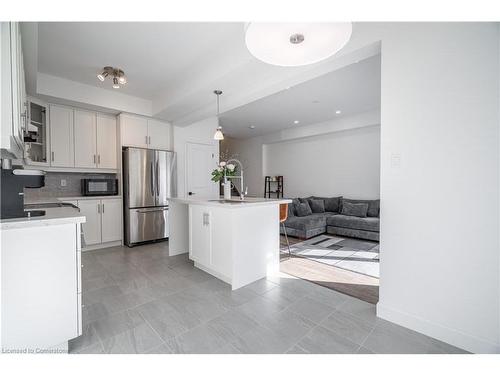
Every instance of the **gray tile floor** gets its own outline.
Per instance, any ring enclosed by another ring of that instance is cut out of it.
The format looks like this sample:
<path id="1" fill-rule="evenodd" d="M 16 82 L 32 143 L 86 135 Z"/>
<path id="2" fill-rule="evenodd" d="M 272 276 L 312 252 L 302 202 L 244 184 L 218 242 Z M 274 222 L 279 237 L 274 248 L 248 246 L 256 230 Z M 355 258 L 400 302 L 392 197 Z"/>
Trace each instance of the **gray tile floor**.
<path id="1" fill-rule="evenodd" d="M 295 279 L 283 274 L 259 281 L 233 292 L 228 285 L 194 267 L 186 255 L 168 257 L 168 242 L 131 248 L 119 247 L 83 253 L 83 335 L 70 342 L 70 353 L 312 353 L 462 353 L 459 349 L 375 317 L 375 306 L 306 281 Z"/>

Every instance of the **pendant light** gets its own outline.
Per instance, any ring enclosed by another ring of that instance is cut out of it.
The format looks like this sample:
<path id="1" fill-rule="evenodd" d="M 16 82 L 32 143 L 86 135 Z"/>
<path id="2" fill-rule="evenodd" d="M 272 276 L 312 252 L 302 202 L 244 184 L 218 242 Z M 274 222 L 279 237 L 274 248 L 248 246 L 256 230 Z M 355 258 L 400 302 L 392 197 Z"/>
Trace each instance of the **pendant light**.
<path id="1" fill-rule="evenodd" d="M 318 23 L 266 23 L 258 22 L 247 24 L 245 32 L 245 42 L 250 53 L 260 60 L 271 65 L 284 66 L 301 66 L 315 63 L 330 57 L 344 47 L 351 37 L 352 29 L 352 22 Z"/>
<path id="2" fill-rule="evenodd" d="M 217 122 L 218 126 L 214 135 L 214 140 L 223 140 L 224 138 L 224 136 L 222 131 L 222 127 L 220 126 L 219 111 L 219 98 L 222 93 L 222 91 L 220 90 L 215 90 L 214 93 L 217 97 Z"/>

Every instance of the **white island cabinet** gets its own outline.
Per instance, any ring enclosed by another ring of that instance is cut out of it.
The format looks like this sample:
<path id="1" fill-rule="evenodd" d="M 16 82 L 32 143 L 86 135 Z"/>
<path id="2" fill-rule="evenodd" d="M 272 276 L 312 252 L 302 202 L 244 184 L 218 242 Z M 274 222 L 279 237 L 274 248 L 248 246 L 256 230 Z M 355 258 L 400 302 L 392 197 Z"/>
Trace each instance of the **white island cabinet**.
<path id="1" fill-rule="evenodd" d="M 236 201 L 182 199 L 176 198 L 170 201 L 171 232 L 169 241 L 170 255 L 182 253 L 184 249 L 189 249 L 189 256 L 196 267 L 230 284 L 234 290 L 277 272 L 279 268 L 279 205 L 292 202 L 288 200 L 262 199 L 248 198 L 244 202 Z"/>
<path id="2" fill-rule="evenodd" d="M 80 226 L 86 219 L 78 211 L 68 208 L 46 208 L 46 216 L 4 220 L 0 221 L 1 239 L 0 259 L 1 263 L 1 307 L 0 346 L 3 353 L 51 353 L 66 352 L 69 340 L 82 334 L 81 261 Z"/>

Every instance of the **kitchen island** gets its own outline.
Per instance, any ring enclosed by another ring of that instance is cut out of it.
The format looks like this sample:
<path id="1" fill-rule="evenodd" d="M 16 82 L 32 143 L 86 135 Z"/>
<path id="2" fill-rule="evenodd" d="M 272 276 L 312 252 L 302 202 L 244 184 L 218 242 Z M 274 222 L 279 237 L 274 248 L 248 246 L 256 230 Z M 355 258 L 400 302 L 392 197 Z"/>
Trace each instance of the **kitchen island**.
<path id="1" fill-rule="evenodd" d="M 169 250 L 171 256 L 189 251 L 189 258 L 194 261 L 196 267 L 230 284 L 233 290 L 237 289 L 279 271 L 279 205 L 292 202 L 286 199 L 269 199 L 247 198 L 243 201 L 236 199 L 232 200 L 216 199 L 190 199 L 176 198 L 170 200 L 170 227 Z"/>

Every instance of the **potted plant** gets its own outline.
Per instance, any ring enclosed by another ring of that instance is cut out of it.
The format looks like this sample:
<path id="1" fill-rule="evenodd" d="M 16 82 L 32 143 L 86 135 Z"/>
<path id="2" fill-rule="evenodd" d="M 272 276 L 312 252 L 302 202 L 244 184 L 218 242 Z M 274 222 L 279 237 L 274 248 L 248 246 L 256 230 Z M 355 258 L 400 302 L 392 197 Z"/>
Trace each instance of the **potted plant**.
<path id="1" fill-rule="evenodd" d="M 224 178 L 227 176 L 236 176 L 236 167 L 234 164 L 225 162 L 226 161 L 220 161 L 217 168 L 212 171 L 212 176 L 211 180 L 218 183 L 222 182 L 222 184 L 224 187 L 224 199 L 231 199 L 231 191 L 232 187 L 231 182 Z"/>

